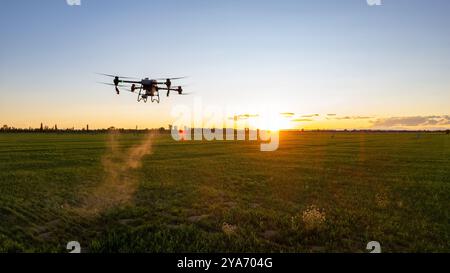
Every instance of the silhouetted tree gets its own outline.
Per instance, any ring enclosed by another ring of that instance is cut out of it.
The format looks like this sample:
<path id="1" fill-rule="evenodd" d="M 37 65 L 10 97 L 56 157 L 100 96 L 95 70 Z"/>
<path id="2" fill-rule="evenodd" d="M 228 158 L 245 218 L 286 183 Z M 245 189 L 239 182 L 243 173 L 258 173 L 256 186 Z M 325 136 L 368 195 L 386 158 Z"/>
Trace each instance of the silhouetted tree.
<path id="1" fill-rule="evenodd" d="M 450 135 L 450 130 L 448 128 L 446 131 L 447 136 L 449 133 Z"/>
<path id="2" fill-rule="evenodd" d="M 43 123 L 41 123 L 40 126 L 40 131 L 43 131 L 44 130 Z"/>

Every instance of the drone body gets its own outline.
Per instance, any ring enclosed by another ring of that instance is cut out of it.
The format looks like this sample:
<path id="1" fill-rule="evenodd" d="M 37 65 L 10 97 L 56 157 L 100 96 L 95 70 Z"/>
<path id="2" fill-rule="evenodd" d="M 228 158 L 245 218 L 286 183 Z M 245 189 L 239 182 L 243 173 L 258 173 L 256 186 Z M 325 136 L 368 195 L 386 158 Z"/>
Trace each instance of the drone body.
<path id="1" fill-rule="evenodd" d="M 159 93 L 161 89 L 167 91 L 167 97 L 169 97 L 171 91 L 175 91 L 180 95 L 185 95 L 181 86 L 172 87 L 172 80 L 181 79 L 185 77 L 172 78 L 168 78 L 163 82 L 160 81 L 164 79 L 153 79 L 145 78 L 139 81 L 135 80 L 126 80 L 129 79 L 133 79 L 133 78 L 117 76 L 112 75 L 108 74 L 100 74 L 110 77 L 114 77 L 113 84 L 107 83 L 103 84 L 111 85 L 115 86 L 115 92 L 119 95 L 121 91 L 120 91 L 119 87 L 125 87 L 125 91 L 138 94 L 137 102 L 143 101 L 146 102 L 150 96 L 151 102 L 160 102 L 160 97 Z"/>

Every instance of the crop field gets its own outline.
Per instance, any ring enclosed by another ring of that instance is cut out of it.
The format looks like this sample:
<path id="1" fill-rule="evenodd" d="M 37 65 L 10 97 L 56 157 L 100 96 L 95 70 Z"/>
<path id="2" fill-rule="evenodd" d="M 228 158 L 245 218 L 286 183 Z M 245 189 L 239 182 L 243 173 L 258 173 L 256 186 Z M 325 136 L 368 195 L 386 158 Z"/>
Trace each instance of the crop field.
<path id="1" fill-rule="evenodd" d="M 0 252 L 68 252 L 65 245 L 70 241 L 79 241 L 83 252 L 367 252 L 366 245 L 371 241 L 379 241 L 383 252 L 450 252 L 450 136 L 442 133 L 283 132 L 280 136 L 280 148 L 273 152 L 261 152 L 258 142 L 230 141 L 174 141 L 169 134 L 121 133 L 23 133 L 0 133 Z"/>

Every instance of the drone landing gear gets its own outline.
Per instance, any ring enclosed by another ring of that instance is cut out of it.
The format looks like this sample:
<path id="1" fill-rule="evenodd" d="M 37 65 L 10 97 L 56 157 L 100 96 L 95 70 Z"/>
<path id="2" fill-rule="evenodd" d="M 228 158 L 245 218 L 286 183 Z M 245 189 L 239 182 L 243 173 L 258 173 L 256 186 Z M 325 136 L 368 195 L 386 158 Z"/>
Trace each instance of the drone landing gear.
<path id="1" fill-rule="evenodd" d="M 143 101 L 145 103 L 147 102 L 149 95 L 146 93 L 143 94 L 141 91 L 143 90 L 141 89 L 140 88 L 137 100 L 138 102 Z M 157 92 L 153 95 L 150 95 L 151 101 L 151 102 L 155 102 L 159 103 L 160 101 L 160 97 L 159 92 Z"/>
<path id="2" fill-rule="evenodd" d="M 147 101 L 147 96 L 146 94 L 142 94 L 142 88 L 139 88 L 139 93 L 137 99 L 138 102 L 142 101 L 140 100 L 144 101 L 145 104 Z"/>
<path id="3" fill-rule="evenodd" d="M 160 102 L 160 98 L 159 91 L 158 92 L 157 90 L 155 95 L 151 97 L 151 102 L 155 102 L 155 100 L 158 104 Z"/>

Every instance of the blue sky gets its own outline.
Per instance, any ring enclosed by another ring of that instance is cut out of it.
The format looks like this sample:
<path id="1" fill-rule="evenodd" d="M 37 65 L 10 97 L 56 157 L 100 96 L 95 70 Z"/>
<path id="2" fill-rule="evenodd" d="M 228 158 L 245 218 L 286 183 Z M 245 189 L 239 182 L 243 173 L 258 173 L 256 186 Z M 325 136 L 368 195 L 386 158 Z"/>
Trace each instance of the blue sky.
<path id="1" fill-rule="evenodd" d="M 0 20 L 0 122 L 18 126 L 37 126 L 42 121 L 49 124 L 58 123 L 62 127 L 81 126 L 89 122 L 93 128 L 113 125 L 123 127 L 151 127 L 171 123 L 170 108 L 177 104 L 192 104 L 192 97 L 186 96 L 166 99 L 159 105 L 138 104 L 132 95 L 114 96 L 114 90 L 95 82 L 106 80 L 93 73 L 100 72 L 144 77 L 189 76 L 187 89 L 202 99 L 203 104 L 232 105 L 244 108 L 249 105 L 269 105 L 281 110 L 304 114 L 318 113 L 323 116 L 330 112 L 342 116 L 367 116 L 381 118 L 412 116 L 447 115 L 450 108 L 450 0 L 384 0 L 382 6 L 368 6 L 365 0 L 274 1 L 248 0 L 214 1 L 198 0 L 156 1 L 82 0 L 81 6 L 68 6 L 65 0 L 11 0 L 2 2 Z M 366 127 L 371 125 L 354 121 L 354 127 Z M 328 120 L 313 126 L 331 126 Z"/>

